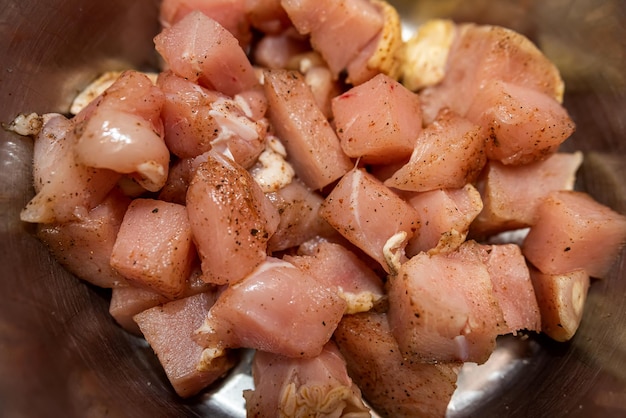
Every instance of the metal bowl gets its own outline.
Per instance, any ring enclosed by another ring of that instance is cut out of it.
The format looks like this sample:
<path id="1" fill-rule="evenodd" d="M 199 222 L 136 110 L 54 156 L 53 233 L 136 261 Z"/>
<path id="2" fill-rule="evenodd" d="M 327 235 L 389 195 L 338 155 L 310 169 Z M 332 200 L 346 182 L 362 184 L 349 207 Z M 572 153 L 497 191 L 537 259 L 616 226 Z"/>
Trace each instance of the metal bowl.
<path id="1" fill-rule="evenodd" d="M 244 416 L 241 388 L 251 385 L 244 362 L 226 381 L 195 398 L 185 401 L 176 397 L 150 348 L 140 339 L 125 334 L 108 315 L 108 292 L 81 282 L 61 268 L 33 235 L 33 229 L 19 221 L 19 212 L 33 194 L 31 183 L 32 141 L 1 130 L 0 135 L 0 329 L 0 416 L 15 417 L 52 416 L 75 417 L 118 417 Z M 579 127 L 565 146 L 566 150 L 581 149 L 586 155 L 576 186 L 621 213 L 626 213 L 626 44 L 626 4 L 620 0 L 487 1 L 433 0 L 395 2 L 409 28 L 430 17 L 450 17 L 457 20 L 506 25 L 526 34 L 558 64 L 566 82 L 565 105 Z M 497 351 L 485 366 L 465 368 L 447 414 L 452 417 L 478 416 L 537 417 L 614 417 L 626 415 L 626 259 L 624 250 L 607 279 L 592 283 L 582 324 L 574 339 L 561 345 L 541 336 L 500 339 Z M 155 68 L 157 62 L 151 39 L 157 32 L 157 0 L 113 0 L 109 2 L 4 0 L 0 12 L 0 122 L 9 123 L 19 112 L 67 112 L 73 95 L 104 70 L 132 67 L 142 69 Z"/>

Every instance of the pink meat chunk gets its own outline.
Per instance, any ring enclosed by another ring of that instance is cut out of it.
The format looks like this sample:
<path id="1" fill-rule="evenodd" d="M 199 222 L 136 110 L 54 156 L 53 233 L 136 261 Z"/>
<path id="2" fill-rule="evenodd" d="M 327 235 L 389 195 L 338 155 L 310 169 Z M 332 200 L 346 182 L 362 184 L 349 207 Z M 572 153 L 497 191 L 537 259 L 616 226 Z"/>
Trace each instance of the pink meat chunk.
<path id="1" fill-rule="evenodd" d="M 445 416 L 448 405 L 456 387 L 456 382 L 462 363 L 458 362 L 442 362 L 433 364 L 409 361 L 402 354 L 395 339 L 392 334 L 385 314 L 370 312 L 344 316 L 335 333 L 335 340 L 347 363 L 348 372 L 362 392 L 364 397 L 377 413 L 384 417 L 413 418 L 420 417 L 425 418 Z"/>
<path id="2" fill-rule="evenodd" d="M 134 199 L 128 208 L 121 225 L 111 255 L 111 265 L 134 285 L 155 291 L 171 299 L 180 296 L 184 290 L 185 282 L 190 273 L 196 254 L 186 208 L 181 205 L 153 199 Z"/>
<path id="3" fill-rule="evenodd" d="M 144 188 L 153 192 L 158 191 L 166 181 L 170 158 L 170 154 L 163 138 L 163 126 L 160 116 L 164 100 L 164 94 L 146 75 L 135 71 L 125 71 L 106 91 L 89 106 L 76 116 L 80 121 L 76 130 L 79 136 L 74 151 L 79 162 L 91 167 L 110 169 L 116 172 L 130 175 Z"/>
<path id="4" fill-rule="evenodd" d="M 385 247 L 392 238 L 399 238 L 397 243 L 391 245 L 390 252 L 401 261 L 404 248 L 408 240 L 415 234 L 419 227 L 419 218 L 415 209 L 370 174 L 361 169 L 353 169 L 343 177 L 321 205 L 320 216 L 324 219 L 349 241 L 378 262 L 388 273 L 392 268 L 389 264 L 389 255 L 385 255 Z"/>
<path id="5" fill-rule="evenodd" d="M 579 269 L 585 270 L 589 276 L 596 278 L 606 277 L 615 261 L 626 239 L 626 217 L 601 204 L 585 193 L 572 191 L 557 191 L 549 194 L 537 208 L 537 220 L 531 228 L 522 245 L 523 252 L 527 259 L 544 274 L 563 274 Z"/>
<path id="6" fill-rule="evenodd" d="M 253 51 L 253 55 L 255 64 L 265 68 L 276 69 L 288 68 L 303 54 L 310 52 L 311 48 L 307 38 L 299 34 L 292 28 L 289 30 L 285 30 L 279 33 L 270 35 L 266 35 L 261 38 Z"/>
<path id="7" fill-rule="evenodd" d="M 508 230 L 512 230 L 527 227 L 535 223 L 537 207 L 546 195 L 552 191 L 573 189 L 576 172 L 582 161 L 582 153 L 555 153 L 544 160 L 524 165 L 508 166 L 496 161 L 489 161 L 478 185 L 483 201 L 483 209 L 471 227 L 473 235 L 481 237 Z"/>
<path id="8" fill-rule="evenodd" d="M 290 27 L 291 23 L 287 14 L 281 4 L 281 0 L 245 0 L 247 16 L 250 22 L 251 26 L 265 34 L 277 34 Z"/>
<path id="9" fill-rule="evenodd" d="M 69 271 L 78 277 L 94 285 L 105 288 L 111 288 L 126 284 L 126 279 L 109 264 L 115 240 L 130 200 L 114 190 L 104 200 L 101 204 L 90 210 L 88 214 L 78 220 L 62 223 L 42 224 L 38 225 L 37 235 L 48 247 L 56 259 Z"/>
<path id="10" fill-rule="evenodd" d="M 211 104 L 219 98 L 224 98 L 222 94 L 204 88 L 195 83 L 184 79 L 168 71 L 159 74 L 157 84 L 165 94 L 165 100 L 161 115 L 163 120 L 165 132 L 165 141 L 171 152 L 181 158 L 195 157 L 211 149 L 211 142 L 219 135 L 219 126 L 215 120 L 210 114 Z"/>
<path id="11" fill-rule="evenodd" d="M 213 143 L 213 148 L 218 152 L 220 152 L 230 157 L 238 164 L 244 168 L 250 168 L 257 160 L 259 156 L 264 150 L 266 145 L 265 140 L 267 131 L 269 131 L 269 122 L 265 119 L 261 119 L 257 121 L 251 120 L 240 106 L 249 107 L 245 99 L 240 98 L 240 104 L 235 100 L 219 100 L 213 103 L 209 112 L 210 116 L 216 120 L 218 127 L 218 136 Z"/>
<path id="12" fill-rule="evenodd" d="M 306 84 L 302 75 L 296 71 L 278 70 L 265 70 L 265 89 L 269 104 L 269 112 L 270 120 L 276 131 L 278 137 L 283 141 L 287 151 L 288 159 L 292 164 L 299 178 L 314 190 L 320 189 L 336 180 L 350 170 L 353 165 L 351 161 L 342 151 L 339 139 L 317 104 L 311 90 Z"/>
<path id="13" fill-rule="evenodd" d="M 101 108 L 113 109 L 118 111 L 135 115 L 149 122 L 157 133 L 162 134 L 162 129 L 160 117 L 160 113 L 164 98 L 162 93 L 159 88 L 154 85 L 152 81 L 146 74 L 132 70 L 128 70 L 123 72 L 105 92 L 97 97 L 75 116 L 76 123 L 83 123 Z"/>
<path id="14" fill-rule="evenodd" d="M 159 18 L 160 22 L 163 27 L 169 27 L 176 23 L 193 11 L 199 11 L 216 21 L 233 35 L 239 42 L 242 47 L 246 47 L 249 43 L 251 39 L 250 25 L 246 17 L 246 6 L 247 0 L 162 0 L 160 7 L 160 13 Z"/>
<path id="15" fill-rule="evenodd" d="M 482 363 L 487 360 L 495 347 L 495 338 L 506 330 L 506 326 L 501 308 L 496 297 L 488 269 L 477 254 L 458 250 L 451 253 L 429 255 L 425 253 L 418 254 L 402 265 L 396 277 L 391 278 L 388 292 L 389 302 L 389 322 L 404 356 L 415 361 L 437 362 L 442 361 L 465 361 Z"/>
<path id="16" fill-rule="evenodd" d="M 442 188 L 460 188 L 476 179 L 487 161 L 484 150 L 485 142 L 480 132 L 480 127 L 450 111 L 444 110 L 438 116 L 436 120 L 422 131 L 417 140 L 409 162 L 398 170 L 393 176 L 385 181 L 385 185 L 402 190 L 421 192 Z"/>
<path id="17" fill-rule="evenodd" d="M 539 332 L 541 328 L 541 318 L 528 267 L 525 259 L 519 246 L 515 244 L 487 245 L 481 245 L 474 241 L 468 241 L 463 247 L 463 251 L 467 251 L 478 255 L 486 266 L 492 281 L 494 294 L 502 310 L 507 329 L 503 333 L 515 333 L 522 330 L 535 331 Z"/>
<path id="18" fill-rule="evenodd" d="M 422 128 L 421 108 L 418 96 L 387 75 L 380 74 L 361 85 L 354 87 L 332 100 L 332 108 L 336 129 L 343 150 L 349 157 L 360 158 L 364 163 L 383 164 L 402 160 L 410 157 Z"/>
<path id="19" fill-rule="evenodd" d="M 193 11 L 179 21 L 156 36 L 154 40 L 157 51 L 161 54 L 170 69 L 179 76 L 230 96 L 252 88 L 258 83 L 254 70 L 245 53 L 234 36 L 216 21 L 198 11 Z"/>
<path id="20" fill-rule="evenodd" d="M 490 159 L 501 161 L 505 164 L 525 164 L 543 159 L 555 152 L 562 143 L 574 132 L 575 126 L 564 107 L 551 96 L 526 87 L 500 81 L 495 81 L 482 88 L 476 95 L 466 117 L 483 128 L 483 135 L 487 137 L 486 155 Z"/>
<path id="21" fill-rule="evenodd" d="M 165 72 L 160 74 L 157 82 L 165 94 L 165 103 L 163 107 L 162 116 L 165 127 L 165 141 L 171 152 L 181 158 L 194 158 L 214 148 L 220 152 L 229 153 L 238 163 L 246 168 L 251 166 L 265 147 L 265 134 L 268 128 L 267 120 L 262 118 L 267 106 L 264 97 L 259 89 L 243 91 L 232 99 L 218 92 L 206 89 L 194 83 L 177 76 L 171 72 Z M 260 118 L 252 121 L 252 116 Z"/>
<path id="22" fill-rule="evenodd" d="M 212 383 L 221 378 L 234 364 L 234 359 L 230 356 L 223 356 L 207 365 L 200 361 L 203 348 L 194 341 L 192 337 L 193 331 L 201 324 L 214 300 L 214 295 L 207 293 L 201 293 L 190 297 L 168 303 L 162 306 L 156 306 L 136 315 L 134 319 L 139 326 L 141 331 L 159 359 L 171 384 L 178 395 L 185 398 L 195 395 Z"/>
<path id="23" fill-rule="evenodd" d="M 173 203 L 184 205 L 186 204 L 186 196 L 189 185 L 195 171 L 194 162 L 192 158 L 187 158 L 183 159 L 178 159 L 172 164 L 168 173 L 168 178 L 164 186 L 158 194 L 158 199 Z"/>
<path id="24" fill-rule="evenodd" d="M 133 318 L 134 316 L 155 306 L 164 304 L 172 300 L 154 291 L 133 286 L 125 286 L 112 289 L 109 313 L 123 329 L 136 335 L 141 336 L 141 330 Z"/>
<path id="25" fill-rule="evenodd" d="M 309 359 L 297 359 L 264 352 L 256 352 L 252 366 L 255 390 L 244 390 L 248 417 L 268 417 L 277 415 L 291 417 L 327 416 L 365 418 L 370 416 L 370 410 L 363 402 L 359 388 L 353 383 L 346 370 L 346 364 L 336 345 L 332 341 L 327 343 L 319 356 Z"/>
<path id="26" fill-rule="evenodd" d="M 77 161 L 74 150 L 77 138 L 74 131 L 75 125 L 73 120 L 69 120 L 61 115 L 53 115 L 45 120 L 41 131 L 34 139 L 34 150 L 33 169 L 36 194 L 28 203 L 19 215 L 22 221 L 34 223 L 59 223 L 78 220 L 87 215 L 89 211 L 99 205 L 116 185 L 121 175 L 107 169 L 89 167 Z"/>
<path id="27" fill-rule="evenodd" d="M 328 0 L 324 1 L 306 0 L 282 0 L 281 3 L 296 29 L 303 34 L 309 34 L 313 48 L 320 53 L 336 77 L 358 54 L 383 28 L 383 17 L 381 12 L 367 0 Z"/>
<path id="28" fill-rule="evenodd" d="M 409 240 L 406 250 L 407 256 L 412 257 L 420 252 L 431 251 L 451 251 L 459 247 L 465 240 L 468 234 L 470 226 L 483 207 L 479 193 L 473 185 L 469 184 L 459 189 L 439 189 L 414 194 L 407 198 L 410 205 L 417 211 L 420 222 L 420 230 Z"/>
<path id="29" fill-rule="evenodd" d="M 270 253 L 296 247 L 304 242 L 317 236 L 328 236 L 333 234 L 334 229 L 323 219 L 318 215 L 323 199 L 321 195 L 311 190 L 296 177 L 291 183 L 275 192 L 266 194 L 280 214 L 280 221 L 276 231 L 268 241 L 268 249 Z"/>
<path id="30" fill-rule="evenodd" d="M 151 308 L 171 301 L 172 300 L 154 291 L 133 286 L 113 287 L 109 309 L 109 313 L 123 329 L 136 335 L 142 335 L 139 327 L 133 318 L 137 314 Z M 184 290 L 180 298 L 188 297 L 200 293 L 216 291 L 212 285 L 207 284 L 201 280 L 201 271 L 197 267 L 186 281 Z"/>
<path id="31" fill-rule="evenodd" d="M 357 86 L 364 83 L 373 78 L 381 72 L 378 68 L 371 68 L 368 64 L 373 55 L 376 53 L 384 31 L 381 31 L 360 50 L 359 54 L 352 59 L 346 68 L 347 76 L 346 81 L 353 86 Z"/>
<path id="32" fill-rule="evenodd" d="M 452 47 L 448 57 L 444 79 L 441 83 L 425 89 L 420 93 L 424 110 L 424 117 L 427 122 L 433 121 L 441 109 L 447 107 L 464 116 L 479 90 L 497 80 L 529 88 L 560 100 L 563 90 L 563 83 L 556 67 L 531 41 L 509 29 L 497 26 L 470 24 L 458 24 Z"/>
<path id="33" fill-rule="evenodd" d="M 196 340 L 214 356 L 218 357 L 225 348 L 245 347 L 296 358 L 311 358 L 320 354 L 324 346 L 330 339 L 345 310 L 345 302 L 335 293 L 291 264 L 275 258 L 269 257 L 243 280 L 225 289 L 211 309 L 202 326 L 196 331 Z"/>
<path id="34" fill-rule="evenodd" d="M 260 89 L 248 90 L 236 95 L 234 99 L 215 91 L 208 90 L 194 83 L 177 76 L 170 71 L 159 74 L 158 84 L 165 94 L 165 101 L 162 111 L 162 115 L 165 131 L 165 141 L 171 152 L 181 158 L 190 158 L 198 156 L 214 147 L 222 152 L 228 151 L 237 162 L 247 168 L 253 164 L 265 147 L 265 134 L 267 130 L 267 121 L 263 119 L 267 106 L 265 98 Z M 258 117 L 259 120 L 252 120 L 251 117 Z"/>
<path id="35" fill-rule="evenodd" d="M 313 277 L 319 282 L 325 284 L 327 288 L 334 290 L 347 304 L 347 313 L 354 313 L 368 311 L 378 304 L 384 296 L 383 285 L 382 281 L 375 272 L 371 269 L 352 252 L 341 245 L 322 240 L 315 240 L 315 243 L 304 246 L 305 252 L 300 251 L 298 256 L 285 255 L 283 259 L 289 262 Z"/>
<path id="36" fill-rule="evenodd" d="M 230 159 L 212 151 L 206 154 L 206 161 L 200 164 L 196 170 L 187 192 L 187 209 L 195 243 L 201 260 L 205 281 L 216 284 L 231 284 L 241 280 L 265 260 L 267 253 L 267 243 L 279 225 L 279 213 L 248 172 Z"/>

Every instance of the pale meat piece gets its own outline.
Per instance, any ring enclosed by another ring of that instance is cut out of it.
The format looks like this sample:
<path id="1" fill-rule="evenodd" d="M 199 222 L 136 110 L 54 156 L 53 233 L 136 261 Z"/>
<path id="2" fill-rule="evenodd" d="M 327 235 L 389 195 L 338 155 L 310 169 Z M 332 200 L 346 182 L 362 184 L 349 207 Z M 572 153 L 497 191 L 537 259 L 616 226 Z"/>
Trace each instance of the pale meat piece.
<path id="1" fill-rule="evenodd" d="M 114 190 L 97 206 L 91 210 L 83 217 L 77 220 L 62 223 L 38 224 L 37 237 L 45 243 L 57 261 L 69 271 L 78 277 L 94 285 L 105 288 L 111 288 L 126 285 L 126 279 L 110 266 L 110 259 L 114 243 L 123 218 L 131 199 Z"/>
<path id="2" fill-rule="evenodd" d="M 347 66 L 347 82 L 353 85 L 358 85 L 365 82 L 380 73 L 385 74 L 394 79 L 399 79 L 401 60 L 398 56 L 403 44 L 402 37 L 402 29 L 400 17 L 396 9 L 386 1 L 382 0 L 370 0 L 375 7 L 380 10 L 384 20 L 383 27 L 376 37 L 371 40 Z"/>
<path id="3" fill-rule="evenodd" d="M 191 397 L 222 377 L 235 365 L 235 359 L 230 353 L 217 359 L 210 364 L 204 364 L 200 362 L 203 348 L 194 341 L 192 337 L 193 331 L 201 324 L 209 309 L 215 301 L 215 295 L 211 293 L 201 293 L 190 297 L 168 303 L 162 306 L 156 306 L 136 315 L 134 319 L 138 324 L 143 335 L 154 351 L 163 367 L 168 378 L 177 394 L 184 398 Z"/>
<path id="4" fill-rule="evenodd" d="M 320 216 L 324 219 L 349 241 L 378 262 L 388 272 L 393 271 L 398 263 L 402 262 L 404 258 L 404 248 L 408 240 L 415 234 L 419 227 L 419 218 L 415 209 L 370 174 L 361 169 L 355 168 L 343 177 L 324 201 L 320 210 Z"/>
<path id="5" fill-rule="evenodd" d="M 204 347 L 203 361 L 209 363 L 215 358 L 221 356 L 225 349 L 245 347 L 296 358 L 312 358 L 320 354 L 324 346 L 330 339 L 345 310 L 345 302 L 335 293 L 288 262 L 269 257 L 241 281 L 230 286 L 223 291 L 205 318 L 204 324 L 195 331 L 195 339 Z"/>
<path id="6" fill-rule="evenodd" d="M 335 333 L 334 339 L 346 361 L 349 374 L 362 392 L 365 399 L 382 418 L 421 418 L 444 417 L 451 398 L 456 388 L 457 378 L 462 362 L 442 362 L 434 364 L 410 361 L 403 356 L 391 331 L 385 314 L 369 312 L 355 315 L 344 316 Z"/>
<path id="7" fill-rule="evenodd" d="M 512 30 L 497 26 L 466 24 L 457 25 L 456 32 L 447 60 L 445 75 L 441 83 L 426 88 L 420 93 L 424 110 L 424 117 L 427 122 L 432 122 L 442 108 L 448 107 L 463 117 L 479 90 L 497 80 L 530 88 L 555 98 L 558 102 L 562 102 L 564 85 L 557 68 L 528 38 Z"/>
<path id="8" fill-rule="evenodd" d="M 466 184 L 475 181 L 486 163 L 485 144 L 480 127 L 451 111 L 443 110 L 437 117 L 435 121 L 424 129 L 417 138 L 415 147 L 407 164 L 402 167 L 390 178 L 385 181 L 385 185 L 402 190 L 420 192 L 443 188 L 461 188 Z"/>
<path id="9" fill-rule="evenodd" d="M 263 36 L 258 42 L 252 52 L 253 60 L 255 64 L 263 68 L 272 69 L 282 69 L 292 67 L 294 62 L 303 55 L 311 52 L 311 47 L 308 38 L 297 33 L 297 31 L 292 27 L 279 33 Z"/>
<path id="10" fill-rule="evenodd" d="M 75 150 L 77 160 L 83 164 L 92 167 L 109 169 L 118 173 L 134 175 L 138 183 L 148 190 L 154 192 L 158 191 L 166 182 L 170 155 L 162 138 L 143 119 L 127 113 L 109 109 L 101 109 L 92 116 L 80 137 Z"/>
<path id="11" fill-rule="evenodd" d="M 488 139 L 485 149 L 487 157 L 492 160 L 498 160 L 505 164 L 525 164 L 544 159 L 556 151 L 559 147 L 575 130 L 575 125 L 564 107 L 552 97 L 528 87 L 500 81 L 495 81 L 485 86 L 477 92 L 471 105 L 466 114 L 467 119 L 483 127 L 482 134 Z"/>
<path id="12" fill-rule="evenodd" d="M 541 317 L 534 289 L 531 280 L 528 266 L 519 246 L 515 244 L 481 245 L 474 241 L 468 241 L 461 247 L 461 251 L 478 255 L 487 268 L 492 282 L 494 294 L 503 312 L 506 328 L 503 333 L 515 333 L 524 330 L 541 332 Z"/>
<path id="13" fill-rule="evenodd" d="M 363 402 L 359 388 L 353 383 L 347 372 L 345 362 L 336 345 L 331 341 L 325 345 L 319 356 L 309 359 L 301 359 L 289 358 L 271 353 L 256 351 L 252 366 L 252 372 L 254 380 L 254 390 L 246 390 L 243 395 L 246 401 L 247 417 L 261 418 L 274 416 L 285 417 L 324 417 L 367 418 L 371 416 L 369 409 Z"/>
<path id="14" fill-rule="evenodd" d="M 247 47 L 251 41 L 252 35 L 250 29 L 250 25 L 247 18 L 247 4 L 248 0 L 163 0 L 160 5 L 159 21 L 164 28 L 169 27 L 176 23 L 193 11 L 199 11 L 216 21 L 227 30 L 236 37 L 242 47 Z"/>
<path id="15" fill-rule="evenodd" d="M 231 97 L 240 92 L 251 89 L 258 84 L 254 70 L 245 53 L 234 36 L 214 20 L 198 11 L 193 11 L 172 26 L 161 31 L 154 39 L 156 49 L 174 73 L 193 82 L 197 82 L 204 87 L 216 90 Z"/>
<path id="16" fill-rule="evenodd" d="M 309 34 L 313 49 L 319 52 L 325 60 L 334 76 L 337 77 L 369 42 L 376 37 L 383 27 L 383 14 L 368 0 L 282 0 L 281 3 L 296 29 L 302 34 Z"/>
<path id="17" fill-rule="evenodd" d="M 403 356 L 412 361 L 438 362 L 445 361 L 467 361 L 482 364 L 488 359 L 495 347 L 496 337 L 507 330 L 502 311 L 495 294 L 488 269 L 477 254 L 459 250 L 450 253 L 429 255 L 421 252 L 402 265 L 397 275 L 390 278 L 388 287 L 389 306 L 388 317 L 393 334 L 397 340 Z"/>
<path id="18" fill-rule="evenodd" d="M 474 186 L 468 184 L 459 189 L 440 189 L 412 194 L 406 197 L 409 204 L 417 211 L 420 222 L 420 230 L 409 240 L 406 250 L 407 257 L 411 257 L 421 252 L 448 252 L 457 248 L 465 241 L 472 223 L 483 207 L 482 201 L 479 193 Z"/>
<path id="19" fill-rule="evenodd" d="M 346 301 L 346 314 L 369 311 L 382 301 L 384 296 L 383 283 L 376 273 L 371 269 L 352 252 L 339 244 L 321 240 L 313 240 L 300 248 L 297 255 L 285 255 L 282 259 L 289 262 L 313 277 L 328 288 L 336 292 L 340 297 Z"/>
<path id="20" fill-rule="evenodd" d="M 287 14 L 281 4 L 281 0 L 245 0 L 246 11 L 248 19 L 252 27 L 266 34 L 274 34 L 279 33 L 287 28 L 291 27 L 291 23 Z"/>
<path id="21" fill-rule="evenodd" d="M 559 190 L 572 190 L 575 182 L 575 175 L 582 161 L 583 156 L 581 152 L 573 153 L 555 153 L 544 160 L 524 165 L 508 166 L 496 161 L 489 161 L 479 181 L 478 186 L 483 202 L 483 209 L 471 226 L 471 232 L 473 236 L 483 237 L 505 231 L 528 227 L 535 223 L 535 217 L 536 208 L 548 193 Z"/>
<path id="22" fill-rule="evenodd" d="M 133 286 L 119 286 L 112 289 L 109 310 L 110 314 L 123 329 L 136 335 L 141 336 L 141 332 L 138 325 L 133 318 L 135 315 L 158 305 L 164 304 L 172 300 L 154 291 Z M 215 287 L 204 282 L 201 278 L 201 271 L 198 267 L 193 270 L 190 276 L 186 279 L 183 293 L 179 296 L 180 299 L 200 293 L 213 292 L 217 291 Z"/>
<path id="23" fill-rule="evenodd" d="M 541 314 L 541 320 L 542 324 L 541 331 L 553 339 L 562 342 L 570 340 L 575 334 L 579 327 L 582 317 L 590 283 L 590 276 L 583 270 L 575 270 L 571 272 L 560 274 L 544 274 L 533 268 L 530 272 Z"/>
<path id="24" fill-rule="evenodd" d="M 76 130 L 78 137 L 74 150 L 78 162 L 91 167 L 109 169 L 122 174 L 128 174 L 147 190 L 154 192 L 163 187 L 167 178 L 170 154 L 163 138 L 163 126 L 160 115 L 164 100 L 164 94 L 145 74 L 130 70 L 122 73 L 116 81 L 88 106 L 76 116 L 77 121 Z"/>
<path id="25" fill-rule="evenodd" d="M 279 223 L 279 213 L 248 172 L 230 159 L 212 151 L 206 154 L 206 161 L 198 165 L 187 192 L 187 209 L 194 239 L 200 258 L 205 281 L 216 284 L 232 284 L 242 279 L 266 259 L 267 243 L 276 230 Z"/>
<path id="26" fill-rule="evenodd" d="M 74 131 L 75 123 L 61 115 L 49 115 L 44 119 L 42 128 L 34 139 L 33 172 L 36 195 L 32 198 L 20 213 L 20 219 L 25 222 L 38 223 L 59 223 L 78 220 L 87 215 L 89 211 L 101 203 L 108 194 L 115 186 L 121 175 L 110 170 L 90 167 L 78 162 L 74 150 L 77 138 Z"/>
<path id="27" fill-rule="evenodd" d="M 133 285 L 155 291 L 171 299 L 178 297 L 183 293 L 186 280 L 191 273 L 193 264 L 197 257 L 192 235 L 192 230 L 185 206 L 153 199 L 142 198 L 133 200 L 126 211 L 115 241 L 111 255 L 110 265 L 123 275 Z"/>
<path id="28" fill-rule="evenodd" d="M 288 160 L 293 166 L 299 178 L 313 190 L 318 190 L 338 179 L 351 169 L 353 165 L 351 161 L 343 152 L 337 135 L 318 106 L 310 88 L 306 84 L 302 75 L 296 71 L 280 70 L 265 70 L 264 75 L 264 85 L 269 104 L 269 117 L 279 139 L 283 141 L 287 151 Z"/>
<path id="29" fill-rule="evenodd" d="M 557 191 L 549 194 L 537 208 L 535 224 L 531 228 L 522 245 L 523 252 L 527 259 L 544 274 L 562 274 L 581 269 L 585 270 L 590 277 L 602 279 L 606 277 L 626 240 L 626 217 L 601 204 L 585 193 L 573 191 Z"/>
<path id="30" fill-rule="evenodd" d="M 421 106 L 418 95 L 408 90 L 398 82 L 386 75 L 380 74 L 334 98 L 331 102 L 335 128 L 343 150 L 349 157 L 358 158 L 364 163 L 385 164 L 403 160 L 410 157 L 422 130 Z"/>
<path id="31" fill-rule="evenodd" d="M 277 209 L 280 215 L 280 221 L 277 229 L 268 242 L 268 249 L 270 253 L 296 247 L 306 241 L 320 235 L 325 236 L 333 235 L 334 229 L 324 220 L 319 215 L 319 210 L 324 198 L 319 194 L 311 190 L 296 177 L 292 182 L 276 191 L 267 195 Z"/>

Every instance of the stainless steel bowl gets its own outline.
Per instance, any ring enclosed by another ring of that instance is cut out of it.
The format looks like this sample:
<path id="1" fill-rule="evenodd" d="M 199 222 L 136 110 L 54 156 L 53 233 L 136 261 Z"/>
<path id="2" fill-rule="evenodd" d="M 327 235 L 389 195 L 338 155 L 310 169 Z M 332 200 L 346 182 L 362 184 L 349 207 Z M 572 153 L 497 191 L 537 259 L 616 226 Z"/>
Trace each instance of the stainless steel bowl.
<path id="1" fill-rule="evenodd" d="M 19 211 L 33 194 L 31 183 L 32 141 L 0 130 L 0 404 L 2 417 L 101 417 L 240 416 L 244 412 L 240 389 L 250 384 L 243 365 L 225 383 L 192 400 L 177 399 L 149 346 L 119 329 L 108 315 L 108 292 L 84 284 L 60 268 L 32 234 L 32 227 L 19 222 Z M 523 32 L 540 45 L 561 69 L 567 85 L 565 104 L 579 127 L 565 147 L 586 152 L 577 187 L 618 211 L 626 214 L 626 24 L 626 4 L 620 0 L 523 0 L 515 1 L 408 0 L 395 2 L 407 22 L 416 24 L 428 17 L 451 17 L 458 20 L 507 25 Z M 592 284 L 582 324 L 574 340 L 560 345 L 538 335 L 523 339 L 502 338 L 496 353 L 484 368 L 466 367 L 449 411 L 449 416 L 568 417 L 616 417 L 626 415 L 626 259 L 624 250 L 607 279 Z M 90 2 L 78 0 L 32 1 L 3 0 L 0 12 L 0 122 L 8 123 L 20 112 L 66 112 L 74 94 L 105 69 L 154 68 L 157 62 L 151 39 L 157 32 L 157 0 Z"/>

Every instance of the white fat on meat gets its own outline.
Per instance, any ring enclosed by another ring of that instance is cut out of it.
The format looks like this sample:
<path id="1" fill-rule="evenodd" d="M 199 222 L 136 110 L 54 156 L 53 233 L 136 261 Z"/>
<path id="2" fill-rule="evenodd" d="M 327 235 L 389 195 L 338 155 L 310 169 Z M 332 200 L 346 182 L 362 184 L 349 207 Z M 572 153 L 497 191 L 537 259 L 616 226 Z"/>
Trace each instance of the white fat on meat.
<path id="1" fill-rule="evenodd" d="M 231 99 L 219 98 L 210 105 L 211 109 L 208 114 L 213 117 L 221 128 L 221 133 L 213 142 L 213 146 L 218 146 L 222 142 L 226 142 L 233 135 L 237 135 L 246 140 L 251 141 L 258 138 L 258 134 L 254 122 L 245 116 L 245 111 L 241 106 L 241 101 L 236 101 Z M 249 106 L 244 102 L 244 103 L 250 113 Z"/>
<path id="2" fill-rule="evenodd" d="M 381 264 L 388 271 L 390 267 L 383 253 L 383 248 L 387 243 L 393 259 L 398 252 L 414 234 L 418 230 L 420 222 L 417 213 L 414 208 L 369 173 L 357 168 L 344 175 L 323 203 L 320 209 L 320 216 L 324 219 L 348 240 Z M 394 243 L 395 239 L 389 242 L 389 238 L 401 232 L 406 233 L 404 242 Z"/>
<path id="3" fill-rule="evenodd" d="M 251 173 L 257 183 L 265 193 L 276 192 L 291 183 L 295 175 L 295 171 L 286 159 L 287 154 L 283 144 L 276 136 L 269 136 L 266 141 L 266 149 L 259 155 L 257 164 L 252 167 Z"/>
<path id="4" fill-rule="evenodd" d="M 435 19 L 426 22 L 418 28 L 417 32 L 405 43 L 400 53 L 402 62 L 400 70 L 403 84 L 410 90 L 416 90 L 439 83 L 444 77 L 449 52 L 455 36 L 455 25 L 451 20 Z"/>
<path id="5" fill-rule="evenodd" d="M 392 274 L 396 274 L 400 268 L 402 259 L 404 255 L 404 247 L 407 241 L 407 233 L 404 231 L 400 231 L 390 237 L 383 246 L 383 256 L 387 264 L 389 270 Z"/>
<path id="6" fill-rule="evenodd" d="M 4 128 L 11 132 L 13 132 L 19 135 L 26 136 L 36 136 L 40 132 L 42 128 L 45 123 L 45 115 L 40 115 L 36 113 L 32 113 L 28 114 L 20 114 Z M 52 115 L 54 114 L 50 114 L 49 117 Z"/>

